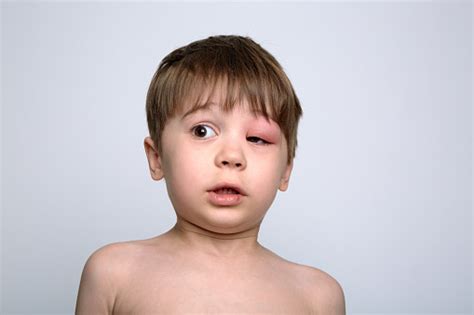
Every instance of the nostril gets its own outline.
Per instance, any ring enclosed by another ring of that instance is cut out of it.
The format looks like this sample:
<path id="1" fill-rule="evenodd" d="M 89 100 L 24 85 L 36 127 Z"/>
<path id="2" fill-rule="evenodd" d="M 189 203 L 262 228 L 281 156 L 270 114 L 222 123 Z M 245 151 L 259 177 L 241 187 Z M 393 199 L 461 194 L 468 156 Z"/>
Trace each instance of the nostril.
<path id="1" fill-rule="evenodd" d="M 244 165 L 240 162 L 231 162 L 224 160 L 225 161 L 221 161 L 221 164 L 224 166 L 232 165 L 236 167 L 240 167 L 239 168 L 243 166 Z"/>

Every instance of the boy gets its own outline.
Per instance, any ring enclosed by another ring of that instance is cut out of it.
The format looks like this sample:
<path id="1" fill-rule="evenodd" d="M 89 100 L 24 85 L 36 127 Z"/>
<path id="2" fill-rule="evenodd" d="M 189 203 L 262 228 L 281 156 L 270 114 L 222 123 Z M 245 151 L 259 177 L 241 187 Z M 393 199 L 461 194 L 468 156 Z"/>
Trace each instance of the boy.
<path id="1" fill-rule="evenodd" d="M 154 180 L 164 180 L 177 217 L 176 225 L 166 233 L 150 239 L 110 244 L 93 253 L 84 267 L 77 299 L 76 314 L 216 314 L 345 314 L 345 303 L 342 289 L 335 279 L 318 269 L 289 262 L 260 245 L 257 240 L 260 225 L 278 190 L 286 191 L 295 155 L 297 126 L 302 112 L 291 83 L 274 57 L 251 39 L 238 36 L 216 36 L 195 42 L 174 51 L 164 58 L 153 78 L 148 91 L 146 109 L 150 137 L 145 138 L 144 144 L 151 175 Z"/>

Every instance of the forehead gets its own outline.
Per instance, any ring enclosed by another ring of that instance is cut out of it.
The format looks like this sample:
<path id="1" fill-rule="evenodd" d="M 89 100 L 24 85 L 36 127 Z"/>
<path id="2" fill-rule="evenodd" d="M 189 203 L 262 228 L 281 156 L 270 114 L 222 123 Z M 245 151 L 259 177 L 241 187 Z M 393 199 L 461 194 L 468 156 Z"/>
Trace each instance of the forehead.
<path id="1" fill-rule="evenodd" d="M 254 124 L 259 122 L 268 125 L 274 126 L 278 128 L 279 126 L 271 117 L 263 115 L 261 112 L 252 110 L 252 109 L 247 102 L 243 102 L 237 103 L 230 109 L 226 109 L 220 104 L 212 101 L 199 106 L 189 107 L 189 109 L 176 117 L 180 120 L 191 119 L 197 115 L 199 118 L 203 115 L 210 115 L 210 117 L 218 118 L 223 115 L 232 115 L 232 119 L 241 121 L 243 120 L 249 122 L 251 121 Z"/>
<path id="2" fill-rule="evenodd" d="M 186 116 L 190 115 L 198 111 L 217 107 L 220 111 L 228 112 L 233 110 L 238 107 L 238 109 L 250 112 L 256 117 L 260 116 L 264 116 L 267 120 L 274 119 L 274 110 L 265 100 L 265 98 L 253 98 L 245 93 L 237 87 L 230 89 L 226 84 L 221 81 L 212 86 L 208 86 L 202 89 L 194 88 L 185 96 L 181 100 L 175 109 L 175 114 Z"/>

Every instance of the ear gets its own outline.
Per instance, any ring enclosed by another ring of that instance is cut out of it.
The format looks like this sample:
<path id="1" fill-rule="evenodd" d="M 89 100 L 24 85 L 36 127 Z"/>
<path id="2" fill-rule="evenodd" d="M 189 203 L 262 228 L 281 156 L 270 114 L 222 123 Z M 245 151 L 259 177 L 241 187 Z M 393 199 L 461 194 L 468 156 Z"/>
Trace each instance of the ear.
<path id="1" fill-rule="evenodd" d="M 292 171 L 293 165 L 293 161 L 289 162 L 291 163 L 288 163 L 282 177 L 280 182 L 279 189 L 281 191 L 285 191 L 288 189 L 289 183 L 289 179 Z"/>
<path id="2" fill-rule="evenodd" d="M 144 141 L 144 145 L 145 151 L 148 161 L 150 172 L 152 179 L 157 181 L 161 180 L 164 176 L 162 168 L 161 158 L 159 153 L 153 141 L 150 137 L 146 137 Z"/>

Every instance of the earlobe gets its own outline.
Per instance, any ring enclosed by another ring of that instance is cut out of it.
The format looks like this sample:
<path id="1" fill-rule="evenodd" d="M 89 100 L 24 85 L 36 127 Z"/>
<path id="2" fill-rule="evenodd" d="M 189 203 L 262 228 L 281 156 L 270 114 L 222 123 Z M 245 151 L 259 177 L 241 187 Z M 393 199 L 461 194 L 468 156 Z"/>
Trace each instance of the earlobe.
<path id="1" fill-rule="evenodd" d="M 157 181 L 161 180 L 164 176 L 162 168 L 161 158 L 159 153 L 153 141 L 150 137 L 146 137 L 144 141 L 144 146 L 149 166 L 150 172 L 152 179 Z"/>
<path id="2" fill-rule="evenodd" d="M 279 189 L 281 191 L 285 191 L 288 189 L 290 176 L 292 171 L 293 165 L 293 161 L 292 161 L 287 165 L 280 182 Z"/>

